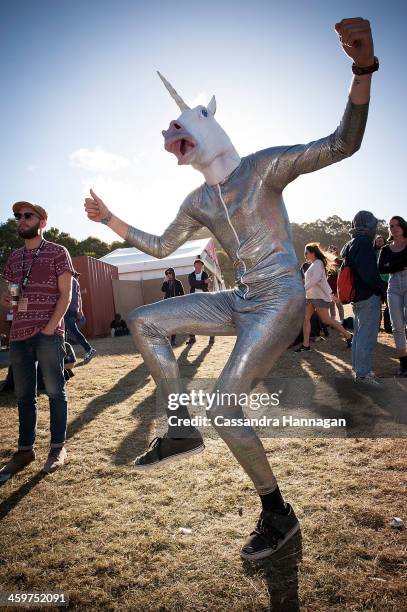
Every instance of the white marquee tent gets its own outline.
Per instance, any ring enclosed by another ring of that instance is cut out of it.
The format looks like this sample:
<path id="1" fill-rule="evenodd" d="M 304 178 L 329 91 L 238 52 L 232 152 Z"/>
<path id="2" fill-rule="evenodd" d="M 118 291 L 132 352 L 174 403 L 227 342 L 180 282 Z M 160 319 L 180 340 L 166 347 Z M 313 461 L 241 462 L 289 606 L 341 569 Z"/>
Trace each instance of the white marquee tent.
<path id="1" fill-rule="evenodd" d="M 224 288 L 221 272 L 217 259 L 216 252 L 212 238 L 193 240 L 188 241 L 167 257 L 160 259 L 150 256 L 135 248 L 119 248 L 101 258 L 100 260 L 118 267 L 119 280 L 135 280 L 144 281 L 154 279 L 163 279 L 165 270 L 169 267 L 174 268 L 177 277 L 188 274 L 193 270 L 194 259 L 201 258 L 209 275 L 214 279 L 213 290 L 219 290 Z"/>

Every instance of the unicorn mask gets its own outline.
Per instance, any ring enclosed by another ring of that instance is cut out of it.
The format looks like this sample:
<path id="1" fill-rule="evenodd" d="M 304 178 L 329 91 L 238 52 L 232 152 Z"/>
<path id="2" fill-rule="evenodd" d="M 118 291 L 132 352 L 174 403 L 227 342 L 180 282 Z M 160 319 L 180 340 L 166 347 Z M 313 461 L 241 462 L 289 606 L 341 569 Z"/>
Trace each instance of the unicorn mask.
<path id="1" fill-rule="evenodd" d="M 214 95 L 206 107 L 201 105 L 191 109 L 183 100 L 167 80 L 158 72 L 160 77 L 166 88 L 183 113 L 175 120 L 171 121 L 169 128 L 162 131 L 165 141 L 164 145 L 165 149 L 176 156 L 179 165 L 190 165 L 203 173 L 209 182 L 217 182 L 229 174 L 240 162 L 240 158 L 227 134 L 214 118 L 216 110 L 216 101 Z"/>

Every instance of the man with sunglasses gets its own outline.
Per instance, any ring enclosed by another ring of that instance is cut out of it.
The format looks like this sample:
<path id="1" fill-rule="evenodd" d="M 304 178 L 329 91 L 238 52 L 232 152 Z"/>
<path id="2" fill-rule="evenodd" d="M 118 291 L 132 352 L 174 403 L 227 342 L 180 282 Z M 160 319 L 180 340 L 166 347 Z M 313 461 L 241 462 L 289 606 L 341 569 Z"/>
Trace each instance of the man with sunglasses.
<path id="1" fill-rule="evenodd" d="M 64 343 L 64 315 L 70 303 L 72 277 L 75 272 L 70 255 L 64 247 L 45 240 L 42 235 L 48 219 L 47 212 L 39 205 L 24 201 L 13 204 L 13 210 L 17 223 L 17 232 L 24 241 L 24 246 L 10 254 L 3 273 L 3 278 L 19 287 L 17 305 L 13 307 L 14 313 L 10 336 L 10 359 L 13 371 L 18 406 L 19 422 L 18 448 L 10 460 L 0 471 L 0 482 L 4 482 L 36 459 L 34 448 L 37 420 L 37 399 L 36 395 L 37 379 L 37 362 L 41 369 L 50 406 L 50 419 L 51 441 L 48 457 L 43 467 L 45 473 L 52 472 L 64 464 L 67 454 L 64 446 L 67 426 L 67 400 L 65 392 L 64 365 L 65 348 Z M 10 307 L 10 297 L 4 293 L 1 297 L 2 303 Z"/>
<path id="2" fill-rule="evenodd" d="M 204 262 L 200 259 L 195 259 L 194 264 L 194 271 L 188 275 L 188 280 L 190 287 L 190 293 L 198 293 L 202 292 L 204 293 L 209 292 L 209 277 L 207 273 L 204 269 Z M 190 334 L 189 338 L 186 342 L 187 345 L 193 345 L 196 341 L 196 337 L 194 334 Z M 215 336 L 209 336 L 209 345 L 213 345 L 215 340 Z"/>

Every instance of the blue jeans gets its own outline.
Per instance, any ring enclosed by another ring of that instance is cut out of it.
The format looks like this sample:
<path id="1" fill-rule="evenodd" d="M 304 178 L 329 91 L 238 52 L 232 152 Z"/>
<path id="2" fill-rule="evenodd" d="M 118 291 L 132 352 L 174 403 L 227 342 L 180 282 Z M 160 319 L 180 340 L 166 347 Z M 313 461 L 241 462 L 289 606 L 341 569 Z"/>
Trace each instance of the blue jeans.
<path id="1" fill-rule="evenodd" d="M 85 352 L 89 352 L 92 347 L 87 341 L 84 335 L 82 334 L 77 325 L 76 313 L 72 313 L 69 311 L 65 314 L 64 321 L 67 329 L 80 345 L 84 348 Z"/>
<path id="2" fill-rule="evenodd" d="M 35 441 L 37 421 L 37 362 L 41 369 L 47 394 L 49 398 L 50 414 L 51 446 L 56 447 L 64 445 L 66 437 L 68 406 L 65 392 L 64 365 L 65 348 L 63 337 L 56 335 L 49 336 L 39 333 L 27 340 L 15 341 L 10 342 L 10 358 L 13 371 L 16 395 L 18 404 L 19 422 L 19 435 L 18 446 L 20 450 L 32 449 Z"/>
<path id="3" fill-rule="evenodd" d="M 353 303 L 354 321 L 354 332 L 352 343 L 352 367 L 356 375 L 361 377 L 365 376 L 373 370 L 373 353 L 377 340 L 379 328 L 381 312 L 381 297 L 373 294 L 369 299 Z"/>
<path id="4" fill-rule="evenodd" d="M 388 302 L 394 340 L 397 350 L 401 352 L 406 350 L 406 338 L 405 331 L 407 324 L 407 269 L 390 275 L 390 278 L 388 286 Z"/>

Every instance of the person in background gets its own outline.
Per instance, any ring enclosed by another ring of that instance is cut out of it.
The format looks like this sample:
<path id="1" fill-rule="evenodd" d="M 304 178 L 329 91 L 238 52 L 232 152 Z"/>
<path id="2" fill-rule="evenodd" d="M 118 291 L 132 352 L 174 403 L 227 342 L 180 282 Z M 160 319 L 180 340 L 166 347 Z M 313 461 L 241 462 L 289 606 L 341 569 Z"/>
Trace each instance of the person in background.
<path id="1" fill-rule="evenodd" d="M 339 269 L 342 264 L 342 260 L 339 256 L 339 250 L 335 245 L 330 245 L 327 250 L 329 254 L 335 257 L 328 271 L 328 276 L 327 280 L 330 287 L 334 296 L 337 297 L 337 282 Z M 342 303 L 338 300 L 331 302 L 330 310 L 330 314 L 331 318 L 336 318 L 336 309 L 337 307 L 340 322 L 343 326 L 344 316 L 344 309 Z"/>
<path id="2" fill-rule="evenodd" d="M 190 287 L 190 293 L 205 292 L 209 292 L 209 279 L 208 275 L 204 269 L 204 262 L 200 259 L 196 259 L 194 262 L 194 271 L 188 275 L 188 280 Z M 194 334 L 190 334 L 189 338 L 185 344 L 190 345 L 196 342 L 196 338 Z M 209 341 L 209 345 L 213 345 L 215 340 L 214 336 L 210 336 Z"/>
<path id="3" fill-rule="evenodd" d="M 75 352 L 71 344 L 65 341 L 66 354 L 64 360 L 64 375 L 66 382 L 75 375 L 73 369 L 77 361 Z"/>
<path id="4" fill-rule="evenodd" d="M 320 320 L 316 312 L 314 312 L 311 317 L 310 322 L 311 326 L 310 335 L 310 342 L 318 342 L 327 340 L 321 334 L 322 330 L 327 338 L 329 336 L 329 332 L 327 327 L 322 325 Z M 311 263 L 307 261 L 304 261 L 300 268 L 300 272 L 304 283 L 305 283 L 305 274 Z M 302 328 L 296 340 L 294 341 L 293 346 L 303 343 L 303 330 Z"/>
<path id="5" fill-rule="evenodd" d="M 161 291 L 164 292 L 164 299 L 167 299 L 175 297 L 184 295 L 184 289 L 181 281 L 179 281 L 176 277 L 174 268 L 168 268 L 165 272 L 166 279 L 162 285 Z M 176 346 L 176 334 L 171 335 L 171 346 Z"/>
<path id="6" fill-rule="evenodd" d="M 388 304 L 394 339 L 400 364 L 398 376 L 407 377 L 407 348 L 406 337 L 407 315 L 407 222 L 401 216 L 393 216 L 389 222 L 389 240 L 391 243 L 383 247 L 380 253 L 378 265 L 380 273 L 386 273 L 390 276 L 388 284 L 387 295 Z"/>
<path id="7" fill-rule="evenodd" d="M 329 310 L 331 302 L 334 297 L 327 280 L 327 268 L 328 264 L 327 257 L 319 247 L 319 243 L 308 243 L 305 248 L 305 259 L 311 264 L 305 272 L 305 280 L 304 285 L 306 296 L 306 308 L 303 326 L 303 344 L 294 352 L 307 352 L 311 350 L 310 345 L 311 319 L 312 315 L 316 312 L 322 323 L 335 329 L 346 338 L 348 348 L 351 348 L 352 338 L 352 334 L 345 329 L 339 322 L 329 316 Z"/>
<path id="8" fill-rule="evenodd" d="M 377 341 L 381 311 L 381 305 L 385 295 L 385 286 L 379 274 L 375 249 L 373 244 L 377 229 L 378 221 L 370 211 L 359 211 L 353 219 L 350 232 L 352 238 L 342 249 L 341 256 L 352 270 L 354 277 L 354 287 L 355 295 L 353 304 L 354 320 L 354 333 L 352 345 L 352 368 L 354 373 L 355 381 L 377 387 L 381 385 L 381 381 L 376 377 L 373 371 L 373 354 Z"/>
<path id="9" fill-rule="evenodd" d="M 387 300 L 387 290 L 389 278 L 389 273 L 380 273 L 379 269 L 380 276 L 385 285 L 386 296 L 385 307 L 383 314 L 384 324 L 384 328 L 387 333 L 392 333 L 389 311 Z M 379 234 L 375 238 L 374 244 L 375 252 L 376 250 L 377 261 L 379 261 L 380 254 L 381 250 L 387 243 L 386 238 Z M 382 312 L 381 315 L 379 326 L 381 324 L 382 316 Z"/>
<path id="10" fill-rule="evenodd" d="M 81 295 L 79 281 L 78 282 L 79 273 L 75 272 L 72 281 L 72 299 L 64 318 L 66 330 L 83 348 L 85 352 L 84 359 L 84 363 L 88 363 L 93 358 L 97 351 L 89 343 L 78 327 L 78 322 L 83 316 Z"/>
<path id="11" fill-rule="evenodd" d="M 128 335 L 130 333 L 125 320 L 123 319 L 122 318 L 120 313 L 115 313 L 115 319 L 111 322 L 110 327 L 112 331 L 112 336 L 118 337 Z"/>
<path id="12" fill-rule="evenodd" d="M 65 349 L 64 342 L 64 316 L 71 300 L 72 277 L 75 272 L 70 256 L 65 247 L 43 239 L 43 231 L 46 226 L 48 217 L 47 212 L 39 205 L 21 200 L 12 206 L 19 236 L 24 239 L 24 246 L 11 253 L 2 275 L 20 293 L 15 298 L 16 304 L 13 309 L 13 319 L 10 337 L 10 357 L 18 406 L 19 422 L 18 449 L 9 461 L 0 471 L 0 482 L 5 482 L 36 459 L 34 447 L 37 422 L 37 364 L 41 369 L 50 406 L 51 447 L 42 471 L 46 473 L 52 472 L 63 465 L 67 458 L 65 447 L 68 405 L 65 391 L 64 364 Z M 10 307 L 11 303 L 10 297 L 5 293 L 0 297 L 3 304 Z"/>
<path id="13" fill-rule="evenodd" d="M 374 246 L 374 247 L 377 253 L 377 257 L 378 259 L 381 250 L 387 243 L 386 238 L 379 234 L 375 237 Z"/>

